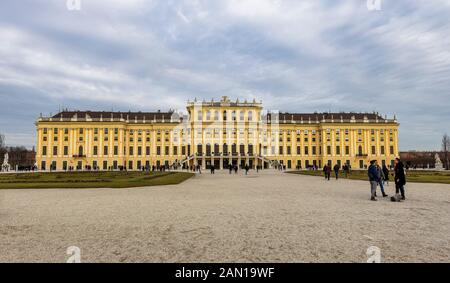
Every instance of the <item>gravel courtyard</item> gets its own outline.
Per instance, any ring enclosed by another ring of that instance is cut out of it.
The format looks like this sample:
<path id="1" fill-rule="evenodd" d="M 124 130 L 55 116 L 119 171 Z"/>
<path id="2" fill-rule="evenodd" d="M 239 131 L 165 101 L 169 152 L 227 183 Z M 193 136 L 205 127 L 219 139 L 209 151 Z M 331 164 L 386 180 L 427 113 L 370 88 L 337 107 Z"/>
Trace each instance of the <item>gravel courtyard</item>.
<path id="1" fill-rule="evenodd" d="M 367 258 L 366 251 L 371 245 L 381 248 L 382 262 L 450 262 L 450 185 L 407 184 L 407 201 L 403 203 L 391 203 L 386 198 L 373 203 L 369 201 L 369 186 L 366 182 L 343 180 L 327 182 L 321 178 L 288 174 L 270 171 L 257 174 L 253 172 L 249 175 L 230 175 L 226 172 L 216 172 L 216 176 L 205 172 L 179 185 L 162 187 L 123 189 L 80 189 L 0 190 L 0 262 L 65 262 L 68 258 L 66 251 L 69 246 L 78 246 L 81 250 L 81 262 L 365 262 Z M 392 183 L 387 191 L 392 195 L 394 189 Z"/>

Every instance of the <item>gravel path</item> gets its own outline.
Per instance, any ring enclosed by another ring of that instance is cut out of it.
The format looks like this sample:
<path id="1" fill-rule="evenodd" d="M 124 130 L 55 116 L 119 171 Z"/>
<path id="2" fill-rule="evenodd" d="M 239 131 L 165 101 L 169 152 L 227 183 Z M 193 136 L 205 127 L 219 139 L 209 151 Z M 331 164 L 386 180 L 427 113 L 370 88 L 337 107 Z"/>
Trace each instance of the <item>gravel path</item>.
<path id="1" fill-rule="evenodd" d="M 213 176 L 208 174 L 198 175 L 182 184 L 173 186 L 126 189 L 0 190 L 0 262 L 65 262 L 68 257 L 65 250 L 70 246 L 81 247 L 81 261 L 86 262 L 365 262 L 367 247 L 376 246 L 381 249 L 383 262 L 450 262 L 450 185 L 407 184 L 407 201 L 403 203 L 391 203 L 386 198 L 374 203 L 369 201 L 370 190 L 367 182 L 343 180 L 326 182 L 323 178 L 287 174 L 271 171 L 265 171 L 258 175 L 254 172 L 247 176 L 218 172 Z M 392 183 L 387 192 L 393 193 Z"/>

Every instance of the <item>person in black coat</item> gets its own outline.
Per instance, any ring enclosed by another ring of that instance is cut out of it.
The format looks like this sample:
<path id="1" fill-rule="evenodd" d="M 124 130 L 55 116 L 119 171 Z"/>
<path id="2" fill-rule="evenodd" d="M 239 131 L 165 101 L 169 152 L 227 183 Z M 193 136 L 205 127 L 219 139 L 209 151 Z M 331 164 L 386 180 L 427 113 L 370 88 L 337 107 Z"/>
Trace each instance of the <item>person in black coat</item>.
<path id="1" fill-rule="evenodd" d="M 406 185 L 406 178 L 404 169 L 404 165 L 400 159 L 396 157 L 395 162 L 394 173 L 394 177 L 396 189 L 396 194 L 402 193 L 401 194 L 402 201 L 406 199 L 404 186 Z"/>
<path id="2" fill-rule="evenodd" d="M 384 181 L 385 181 L 388 186 L 389 184 L 389 172 L 390 174 L 389 170 L 385 164 L 384 166 L 383 164 L 382 169 L 384 176 Z"/>

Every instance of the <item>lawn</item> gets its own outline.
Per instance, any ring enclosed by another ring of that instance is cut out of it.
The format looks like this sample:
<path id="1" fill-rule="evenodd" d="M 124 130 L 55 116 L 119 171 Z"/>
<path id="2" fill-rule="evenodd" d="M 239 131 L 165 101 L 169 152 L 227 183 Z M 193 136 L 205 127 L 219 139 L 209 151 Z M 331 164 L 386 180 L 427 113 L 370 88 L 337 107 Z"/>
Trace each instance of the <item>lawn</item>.
<path id="1" fill-rule="evenodd" d="M 178 184 L 192 177 L 195 174 L 182 172 L 93 172 L 54 172 L 52 173 L 28 173 L 6 174 L 0 174 L 0 189 L 42 188 L 125 188 L 151 186 Z"/>
<path id="2" fill-rule="evenodd" d="M 407 179 L 407 182 L 422 183 L 433 183 L 450 184 L 450 172 L 424 171 L 407 171 L 406 175 Z M 368 180 L 367 171 L 352 171 L 349 176 L 349 179 L 360 180 Z M 317 171 L 294 171 L 288 173 L 295 174 L 307 175 L 316 176 L 324 176 L 322 170 Z M 393 181 L 394 177 L 392 176 L 393 172 L 391 172 L 390 181 Z M 341 177 L 344 177 L 343 172 L 340 172 Z M 334 177 L 334 172 L 332 172 L 332 177 Z"/>

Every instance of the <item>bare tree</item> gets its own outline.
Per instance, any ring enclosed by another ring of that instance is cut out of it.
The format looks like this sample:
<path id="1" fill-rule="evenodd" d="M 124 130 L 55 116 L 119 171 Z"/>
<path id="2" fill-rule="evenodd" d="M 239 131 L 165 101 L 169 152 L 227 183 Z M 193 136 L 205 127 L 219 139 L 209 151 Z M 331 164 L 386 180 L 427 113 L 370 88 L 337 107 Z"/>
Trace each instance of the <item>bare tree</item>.
<path id="1" fill-rule="evenodd" d="M 3 157 L 7 150 L 6 148 L 5 141 L 5 137 L 4 135 L 0 133 L 0 165 L 1 165 L 3 161 Z"/>
<path id="2" fill-rule="evenodd" d="M 442 139 L 442 149 L 444 153 L 445 162 L 445 166 L 446 170 L 449 170 L 449 166 L 450 166 L 448 153 L 450 149 L 450 137 L 446 134 L 445 133 Z"/>

